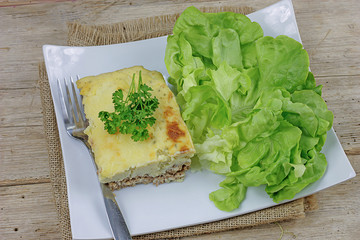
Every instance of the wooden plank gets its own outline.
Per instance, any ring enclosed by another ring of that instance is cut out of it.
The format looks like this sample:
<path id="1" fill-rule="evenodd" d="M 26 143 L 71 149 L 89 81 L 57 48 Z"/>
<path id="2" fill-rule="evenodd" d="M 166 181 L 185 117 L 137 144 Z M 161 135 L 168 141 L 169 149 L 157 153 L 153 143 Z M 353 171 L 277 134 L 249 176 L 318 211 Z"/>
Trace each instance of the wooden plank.
<path id="1" fill-rule="evenodd" d="M 23 89 L 10 89 L 0 90 L 0 102 L 1 110 L 0 127 L 9 127 L 16 126 L 20 127 L 35 126 L 42 126 L 43 122 L 40 94 L 39 88 L 27 88 Z"/>
<path id="2" fill-rule="evenodd" d="M 336 77 L 332 76 L 326 77 L 316 77 L 317 84 L 323 85 L 322 95 L 327 104 L 329 110 L 333 111 L 334 119 L 333 127 L 345 151 L 349 154 L 359 154 L 360 150 L 360 121 L 359 123 L 360 115 L 360 94 L 359 81 L 360 75 L 358 76 Z"/>
<path id="3" fill-rule="evenodd" d="M 39 78 L 38 69 L 38 62 L 43 61 L 42 50 L 42 45 L 47 44 L 53 44 L 64 45 L 66 41 L 66 34 L 64 34 L 66 27 L 66 21 L 61 21 L 55 13 L 52 18 L 49 11 L 30 9 L 27 13 L 18 11 L 26 6 L 22 7 L 10 8 L 0 8 L 0 18 L 2 22 L 0 25 L 0 30 L 2 34 L 0 46 L 1 61 L 2 67 L 0 71 L 0 89 L 6 90 L 16 88 L 20 89 L 37 87 L 37 82 Z M 10 28 L 7 26 L 15 26 Z"/>
<path id="4" fill-rule="evenodd" d="M 7 187 L 0 187 L 0 239 L 60 239 L 61 235 L 60 236 L 59 224 L 55 207 L 51 185 L 50 183 L 46 183 L 42 184 L 38 184 Z"/>
<path id="5" fill-rule="evenodd" d="M 326 1 L 293 1 L 295 12 L 300 33 L 305 49 L 308 51 L 310 59 L 310 66 L 315 75 L 319 76 L 342 75 L 355 75 L 360 73 L 360 47 L 358 39 L 360 35 L 360 29 L 358 24 L 360 21 L 360 15 L 357 13 L 360 6 L 359 1 L 354 0 L 345 2 L 328 0 Z"/>
<path id="6" fill-rule="evenodd" d="M 0 185 L 10 185 L 15 184 L 30 183 L 37 180 L 42 181 L 49 178 L 49 173 L 48 154 L 46 142 L 44 135 L 44 131 L 42 126 L 31 126 L 29 127 L 12 127 L 0 128 L 0 134 L 1 138 L 0 143 Z"/>

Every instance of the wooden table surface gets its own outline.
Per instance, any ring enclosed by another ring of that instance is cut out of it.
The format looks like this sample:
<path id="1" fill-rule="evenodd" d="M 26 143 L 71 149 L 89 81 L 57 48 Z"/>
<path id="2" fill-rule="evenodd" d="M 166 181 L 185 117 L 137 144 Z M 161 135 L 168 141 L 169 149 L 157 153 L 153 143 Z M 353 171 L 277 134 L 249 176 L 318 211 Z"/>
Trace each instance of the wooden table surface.
<path id="1" fill-rule="evenodd" d="M 66 41 L 66 22 L 77 20 L 83 23 L 95 24 L 112 23 L 132 19 L 178 12 L 191 5 L 199 6 L 234 5 L 245 5 L 260 9 L 276 2 L 276 0 L 256 1 L 245 0 L 213 1 L 158 1 L 154 0 L 138 1 L 40 1 L 0 1 L 0 162 L 0 239 L 57 239 L 61 238 L 57 216 L 49 176 L 48 155 L 43 127 L 42 112 L 38 82 L 38 63 L 43 60 L 41 47 L 45 44 L 65 45 Z M 299 28 L 304 46 L 310 57 L 310 66 L 319 84 L 323 84 L 323 96 L 334 115 L 334 128 L 345 151 L 357 174 L 360 170 L 360 47 L 359 43 L 360 33 L 360 3 L 356 0 L 339 1 L 333 0 L 322 1 L 302 0 L 294 0 L 293 3 Z M 318 210 L 310 213 L 303 219 L 284 222 L 280 225 L 284 230 L 283 239 L 360 239 L 360 187 L 359 176 L 317 194 L 319 206 Z M 282 234 L 278 224 L 269 224 L 252 228 L 190 238 L 185 239 L 279 239 Z"/>

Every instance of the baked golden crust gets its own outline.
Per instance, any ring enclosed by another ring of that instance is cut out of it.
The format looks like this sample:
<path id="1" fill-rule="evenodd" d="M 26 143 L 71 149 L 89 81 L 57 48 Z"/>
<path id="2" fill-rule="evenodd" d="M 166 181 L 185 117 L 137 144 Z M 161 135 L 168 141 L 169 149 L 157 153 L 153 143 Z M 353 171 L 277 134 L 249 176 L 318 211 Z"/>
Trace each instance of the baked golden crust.
<path id="1" fill-rule="evenodd" d="M 77 85 L 81 90 L 85 113 L 89 121 L 89 126 L 85 131 L 89 138 L 89 142 L 92 148 L 97 166 L 100 181 L 108 183 L 144 176 L 156 177 L 164 174 L 174 166 L 181 166 L 188 162 L 195 152 L 193 144 L 189 133 L 184 122 L 181 117 L 179 108 L 171 91 L 160 73 L 155 71 L 150 71 L 140 66 L 137 66 L 117 71 L 83 78 L 78 81 Z M 137 85 L 139 71 L 141 71 L 142 81 L 153 89 L 152 94 L 158 98 L 159 102 L 159 106 L 154 115 L 156 121 L 154 125 L 148 128 L 150 137 L 146 141 L 134 142 L 130 135 L 118 134 L 109 134 L 104 130 L 104 126 L 97 114 L 101 111 L 113 112 L 112 93 L 121 88 L 126 96 L 134 73 L 136 74 L 135 80 Z"/>

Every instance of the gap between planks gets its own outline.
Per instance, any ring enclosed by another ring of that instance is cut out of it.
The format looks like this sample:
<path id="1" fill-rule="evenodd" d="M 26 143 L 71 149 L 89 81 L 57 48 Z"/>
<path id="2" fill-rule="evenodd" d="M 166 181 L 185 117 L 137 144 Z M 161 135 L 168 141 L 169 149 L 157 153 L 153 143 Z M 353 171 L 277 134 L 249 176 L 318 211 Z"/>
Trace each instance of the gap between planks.
<path id="1" fill-rule="evenodd" d="M 315 79 L 320 78 L 325 78 L 340 77 L 360 77 L 360 74 L 351 74 L 345 75 L 347 74 L 342 75 L 341 74 L 337 75 L 315 75 Z"/>
<path id="2" fill-rule="evenodd" d="M 345 150 L 343 151 L 347 154 L 345 155 L 360 155 L 360 149 L 354 148 L 356 149 Z"/>
<path id="3" fill-rule="evenodd" d="M 50 183 L 51 181 L 51 179 L 49 178 L 29 178 L 27 179 L 22 179 L 4 180 L 0 181 L 0 187 L 4 187 L 15 186 L 24 185 L 37 184 Z"/>

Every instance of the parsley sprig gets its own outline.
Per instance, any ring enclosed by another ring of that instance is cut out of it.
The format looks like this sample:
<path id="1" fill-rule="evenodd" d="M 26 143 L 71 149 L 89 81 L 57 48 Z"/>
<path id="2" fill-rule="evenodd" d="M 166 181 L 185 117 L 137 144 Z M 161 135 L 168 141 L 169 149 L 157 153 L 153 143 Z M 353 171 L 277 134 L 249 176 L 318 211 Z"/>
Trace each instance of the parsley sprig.
<path id="1" fill-rule="evenodd" d="M 115 111 L 111 113 L 104 111 L 99 112 L 98 116 L 104 123 L 104 128 L 108 133 L 115 134 L 119 132 L 123 134 L 132 134 L 131 138 L 135 141 L 142 141 L 149 138 L 148 125 L 152 127 L 156 120 L 153 115 L 159 104 L 158 99 L 149 92 L 154 90 L 145 84 L 142 83 L 141 70 L 139 73 L 139 80 L 137 89 L 135 85 L 135 74 L 133 75 L 128 94 L 124 101 L 124 95 L 122 90 L 120 89 L 114 92 L 112 97 Z"/>

